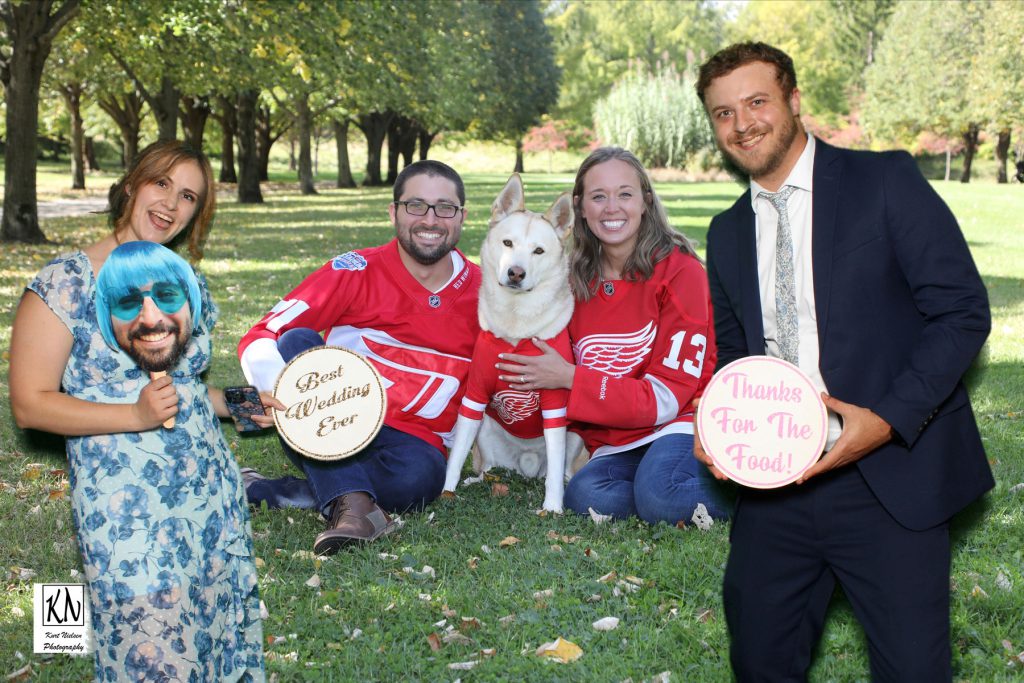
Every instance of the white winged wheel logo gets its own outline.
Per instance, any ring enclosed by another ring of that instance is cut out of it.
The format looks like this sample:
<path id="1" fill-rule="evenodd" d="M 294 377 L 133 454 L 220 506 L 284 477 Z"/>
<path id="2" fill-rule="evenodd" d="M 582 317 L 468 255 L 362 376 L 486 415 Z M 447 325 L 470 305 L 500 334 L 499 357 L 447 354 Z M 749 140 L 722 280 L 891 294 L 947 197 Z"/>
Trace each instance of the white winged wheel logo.
<path id="1" fill-rule="evenodd" d="M 540 404 L 540 396 L 538 392 L 532 391 L 504 390 L 497 393 L 491 399 L 491 405 L 505 424 L 512 424 L 527 419 L 539 410 Z"/>
<path id="2" fill-rule="evenodd" d="M 584 337 L 573 346 L 578 364 L 594 369 L 616 378 L 625 376 L 641 363 L 651 350 L 657 332 L 657 328 L 651 320 L 644 328 L 634 332 L 614 334 L 597 334 Z"/>

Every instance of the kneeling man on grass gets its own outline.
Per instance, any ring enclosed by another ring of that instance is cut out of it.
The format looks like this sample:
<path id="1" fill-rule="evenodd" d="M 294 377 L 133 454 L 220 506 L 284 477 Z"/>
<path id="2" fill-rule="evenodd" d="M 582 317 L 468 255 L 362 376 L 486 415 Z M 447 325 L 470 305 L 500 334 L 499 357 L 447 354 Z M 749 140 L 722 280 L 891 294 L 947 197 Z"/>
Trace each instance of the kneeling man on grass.
<path id="1" fill-rule="evenodd" d="M 397 237 L 386 244 L 336 255 L 280 301 L 242 339 L 238 351 L 246 378 L 261 390 L 272 390 L 285 363 L 300 353 L 323 344 L 348 348 L 365 356 L 384 377 L 389 403 L 381 432 L 358 454 L 339 461 L 321 461 L 305 457 L 281 442 L 286 455 L 306 474 L 306 480 L 290 477 L 269 481 L 253 471 L 243 471 L 250 503 L 273 506 L 315 506 L 328 520 L 328 528 L 313 542 L 316 554 L 331 554 L 350 543 L 371 541 L 395 529 L 390 513 L 421 508 L 441 494 L 446 471 L 445 448 L 456 419 L 479 325 L 477 307 L 480 272 L 456 247 L 465 217 L 465 190 L 461 178 L 450 166 L 428 159 L 409 165 L 397 176 L 388 210 Z"/>

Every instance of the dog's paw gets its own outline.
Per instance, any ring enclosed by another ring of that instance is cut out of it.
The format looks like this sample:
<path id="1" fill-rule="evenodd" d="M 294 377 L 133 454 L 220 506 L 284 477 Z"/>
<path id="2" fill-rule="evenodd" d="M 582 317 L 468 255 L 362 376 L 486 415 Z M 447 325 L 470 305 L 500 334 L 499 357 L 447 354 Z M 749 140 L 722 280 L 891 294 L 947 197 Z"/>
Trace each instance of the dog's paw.
<path id="1" fill-rule="evenodd" d="M 558 501 L 545 499 L 541 509 L 538 514 L 546 513 L 563 514 L 563 506 L 562 501 Z"/>

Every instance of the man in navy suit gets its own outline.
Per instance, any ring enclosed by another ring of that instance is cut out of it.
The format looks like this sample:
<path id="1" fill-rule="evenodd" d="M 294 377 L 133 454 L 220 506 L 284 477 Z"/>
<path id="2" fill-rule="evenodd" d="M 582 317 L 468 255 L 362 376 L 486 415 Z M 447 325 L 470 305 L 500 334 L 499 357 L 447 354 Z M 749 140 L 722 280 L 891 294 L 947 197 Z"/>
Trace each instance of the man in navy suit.
<path id="1" fill-rule="evenodd" d="M 723 589 L 734 673 L 740 681 L 804 681 L 831 594 L 838 580 L 867 636 L 873 681 L 951 681 L 949 609 L 949 518 L 994 485 L 962 378 L 986 340 L 991 325 L 987 293 L 954 217 L 905 152 L 877 153 L 837 149 L 806 134 L 800 119 L 800 95 L 791 58 L 764 43 L 742 43 L 722 50 L 701 67 L 697 87 L 724 157 L 750 179 L 750 191 L 712 221 L 708 236 L 707 267 L 714 307 L 719 368 L 741 356 L 766 355 L 791 359 L 819 386 L 829 413 L 829 436 L 824 455 L 796 484 L 773 490 L 744 489 L 738 498 Z M 698 455 L 721 477 L 701 448 Z"/>

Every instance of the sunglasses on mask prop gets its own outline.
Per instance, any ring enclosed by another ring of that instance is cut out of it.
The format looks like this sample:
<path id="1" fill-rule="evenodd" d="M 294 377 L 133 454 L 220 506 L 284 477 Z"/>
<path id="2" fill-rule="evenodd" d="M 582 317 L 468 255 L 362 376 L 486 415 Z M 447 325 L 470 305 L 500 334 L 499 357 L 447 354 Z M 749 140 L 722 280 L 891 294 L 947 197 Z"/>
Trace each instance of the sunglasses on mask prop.
<path id="1" fill-rule="evenodd" d="M 181 284 L 174 282 L 158 282 L 153 284 L 149 291 L 133 289 L 123 296 L 109 298 L 108 303 L 111 314 L 119 320 L 126 322 L 133 320 L 139 315 L 143 307 L 145 298 L 150 298 L 160 311 L 168 315 L 176 314 L 188 300 L 188 295 L 185 289 Z"/>

